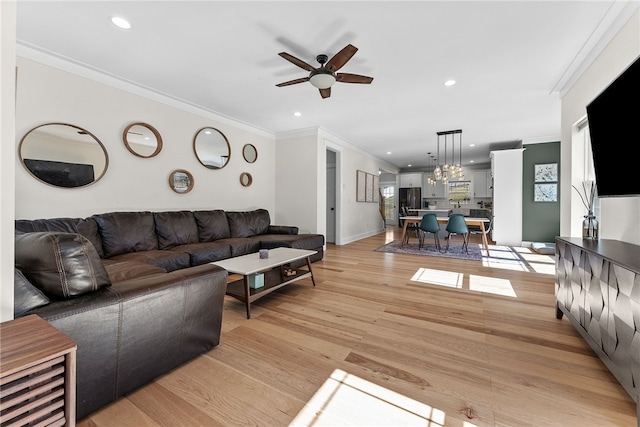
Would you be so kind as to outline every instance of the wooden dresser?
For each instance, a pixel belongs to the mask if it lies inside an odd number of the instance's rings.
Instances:
[[[3,427],[44,425],[49,426],[75,426],[76,389],[75,384],[76,345],[73,340],[36,315],[30,315],[10,321],[0,323],[0,423]]]

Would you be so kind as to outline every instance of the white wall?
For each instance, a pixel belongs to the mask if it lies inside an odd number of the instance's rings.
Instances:
[[[299,231],[326,234],[326,148],[336,152],[336,182],[338,188],[336,192],[336,244],[340,245],[349,243],[384,231],[383,225],[377,203],[368,203],[356,202],[356,171],[361,170],[376,175],[380,168],[397,172],[395,167],[362,151],[335,135],[321,128],[311,128],[278,134],[276,145],[276,223],[291,223],[295,219],[302,225]]]
[[[13,319],[14,293],[13,287],[14,275],[14,208],[15,130],[14,120],[15,88],[15,48],[16,20],[16,2],[0,1],[0,145],[0,322]]]
[[[578,186],[582,179],[582,170],[577,170],[576,165],[571,160],[574,155],[571,145],[573,125],[586,115],[586,106],[620,74],[640,53],[640,11],[636,10],[634,14],[597,57],[580,78],[566,93],[562,98],[561,185],[561,236],[581,237],[578,224],[581,224],[584,209],[576,192],[572,190],[571,184]],[[640,244],[640,228],[637,223],[640,216],[640,197],[628,197],[624,198],[601,198],[600,223],[600,238],[621,240],[629,243]],[[621,155],[628,155],[630,147],[611,147],[620,151]]]
[[[138,210],[214,209],[237,210],[265,208],[275,217],[274,165],[275,161],[274,137],[257,130],[253,132],[245,126],[235,126],[213,114],[203,111],[198,114],[167,103],[158,102],[139,95],[27,59],[18,57],[18,76],[16,114],[16,140],[10,155],[15,161],[15,214],[17,219],[28,219],[58,217],[84,217],[96,213],[115,211]],[[109,156],[109,167],[101,180],[89,186],[76,189],[56,188],[34,179],[22,166],[18,157],[17,143],[32,128],[48,122],[68,123],[84,128],[94,134],[104,144]],[[198,130],[207,126],[215,127],[225,134],[231,146],[231,156],[227,166],[219,170],[207,169],[194,156],[193,137]],[[155,158],[137,158],[127,150],[122,140],[124,127],[134,122],[144,122],[156,127],[163,139],[163,149]],[[168,177],[174,169],[185,169],[192,173],[195,185],[191,192],[184,194],[175,193],[168,185]],[[258,149],[258,161],[252,164],[247,163],[242,156],[242,147],[249,142]],[[242,187],[238,179],[242,172],[249,172],[253,178],[252,186]]]

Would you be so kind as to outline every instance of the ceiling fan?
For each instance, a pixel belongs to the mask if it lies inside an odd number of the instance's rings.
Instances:
[[[318,89],[323,99],[331,96],[331,86],[336,82],[349,83],[370,84],[374,78],[361,75],[345,73],[335,73],[340,69],[351,59],[358,49],[354,46],[349,44],[336,54],[330,60],[326,54],[321,54],[316,57],[317,62],[321,65],[317,68],[285,52],[278,53],[280,56],[301,68],[310,72],[309,76],[281,83],[275,86],[280,87],[301,83],[309,82]]]

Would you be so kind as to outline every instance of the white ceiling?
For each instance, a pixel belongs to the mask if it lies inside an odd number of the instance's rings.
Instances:
[[[319,126],[365,151],[406,171],[408,163],[415,169],[427,166],[427,152],[436,152],[437,131],[463,129],[463,165],[489,163],[489,150],[517,146],[523,141],[557,141],[560,134],[560,91],[616,17],[638,0],[622,1],[377,1],[317,1],[228,1],[107,1],[22,1],[17,2],[17,33],[19,52],[21,46],[43,51],[273,133]],[[349,43],[360,49],[340,71],[374,77],[371,85],[335,83],[331,97],[324,100],[309,82],[280,88],[275,84],[309,75],[277,54],[284,51],[316,66],[315,56],[322,53],[332,56]],[[123,16],[134,25],[128,32],[111,25],[110,16]],[[453,78],[458,84],[447,88],[442,83]]]

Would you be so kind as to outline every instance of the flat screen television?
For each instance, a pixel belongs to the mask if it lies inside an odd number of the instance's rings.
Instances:
[[[598,197],[623,197],[640,196],[640,177],[638,171],[639,161],[636,153],[640,142],[640,56],[586,107],[590,134],[596,184]]]
[[[95,181],[94,174],[94,170],[93,165],[87,164],[81,164],[42,160],[28,159],[24,159],[24,163],[31,173],[44,182],[61,187],[78,187],[90,184]]]

